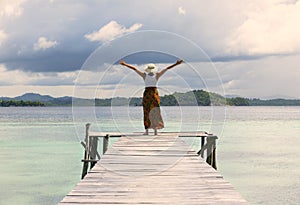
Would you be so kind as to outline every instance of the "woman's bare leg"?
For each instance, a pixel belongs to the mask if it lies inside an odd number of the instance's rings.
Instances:
[[[145,129],[145,133],[142,135],[149,135],[149,133],[148,129]]]
[[[157,135],[157,128],[154,128],[154,135]]]

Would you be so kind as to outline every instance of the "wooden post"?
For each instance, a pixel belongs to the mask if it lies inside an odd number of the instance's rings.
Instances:
[[[213,168],[217,170],[216,161],[216,142],[217,136],[208,136],[207,139],[207,157],[206,162],[212,166]]]
[[[90,140],[89,133],[90,125],[92,124],[88,123],[86,125],[86,135],[85,139],[86,145],[86,151],[85,160],[89,160],[90,150]]]
[[[96,158],[97,154],[98,141],[98,137],[92,137],[91,140],[90,158],[91,162],[90,163],[90,169],[92,169],[97,162]]]
[[[209,138],[207,138],[207,153],[206,151],[207,155],[206,162],[211,165],[211,161],[212,157],[211,159],[212,152],[211,139]]]
[[[205,136],[201,136],[201,151],[203,147],[205,142]],[[204,156],[204,152],[202,152],[201,155],[202,159]]]
[[[106,150],[107,152],[109,141],[109,135],[105,135],[107,136],[103,137],[103,154],[105,154]]]
[[[218,138],[214,138],[213,143],[213,148],[212,146],[213,151],[212,149],[213,158],[212,161],[213,159],[212,166],[215,170],[217,170],[216,159],[216,139]]]
[[[90,123],[87,123],[86,125],[86,129],[85,144],[85,151],[83,164],[82,175],[81,179],[83,179],[87,173],[88,167],[89,154],[90,150],[89,139],[90,138],[89,135]]]
[[[203,158],[204,158],[204,152],[207,148],[207,142],[205,145],[205,140],[206,136],[201,136],[201,142],[200,146],[201,146],[198,152],[196,153],[199,155]]]

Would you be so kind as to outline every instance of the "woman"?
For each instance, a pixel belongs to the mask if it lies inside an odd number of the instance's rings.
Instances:
[[[177,62],[169,66],[158,72],[157,71],[157,67],[153,64],[148,64],[145,70],[145,72],[143,72],[136,67],[133,66],[129,64],[125,63],[126,62],[122,60],[121,59],[120,64],[129,68],[133,70],[144,79],[145,85],[145,92],[144,90],[142,105],[143,105],[144,119],[145,135],[149,135],[149,129],[154,129],[154,134],[157,135],[157,129],[161,129],[164,128],[164,124],[163,120],[161,116],[160,107],[160,100],[157,88],[157,82],[162,75],[168,70],[182,63],[184,61],[180,60],[177,60]]]

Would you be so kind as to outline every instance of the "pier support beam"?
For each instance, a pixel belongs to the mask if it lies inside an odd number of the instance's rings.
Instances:
[[[89,123],[87,124],[86,125],[86,130],[85,143],[83,142],[80,143],[85,147],[84,159],[81,161],[83,162],[83,166],[81,179],[83,179],[88,172],[88,166],[90,162],[90,169],[92,169],[100,158],[100,156],[97,150],[98,148],[98,138],[101,136],[91,136],[90,131],[90,123]],[[109,143],[109,135],[105,135],[107,136],[102,136],[103,142],[102,140],[103,148],[103,154],[107,151]]]
[[[103,154],[105,154],[106,150],[107,152],[109,141],[109,135],[107,135],[103,137]]]
[[[201,137],[201,149],[196,153],[199,155],[203,158],[204,158],[204,153],[206,150],[206,162],[212,166],[213,168],[217,170],[216,159],[216,140],[219,138],[216,136],[212,135],[208,135],[204,137]],[[205,140],[206,138],[206,142],[205,144]]]
[[[83,163],[82,176],[81,178],[82,180],[87,173],[88,167],[89,154],[90,150],[89,151],[90,146],[89,139],[89,133],[90,125],[92,124],[88,123],[86,125],[85,145],[85,150]]]
[[[216,141],[217,137],[215,136],[210,136],[212,137],[207,137],[207,146],[208,144],[207,151],[207,157],[206,162],[212,166],[213,168],[217,170],[216,159]]]

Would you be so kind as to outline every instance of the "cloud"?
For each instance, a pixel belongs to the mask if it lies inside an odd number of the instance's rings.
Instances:
[[[51,41],[49,40],[45,37],[40,37],[36,43],[35,43],[33,47],[35,51],[36,49],[36,51],[39,50],[45,50],[56,46],[57,45],[58,45],[57,41]]]
[[[9,17],[20,16],[23,12],[23,8],[20,6],[27,0],[12,0],[14,1],[8,0],[1,0],[0,3],[0,17]]]
[[[4,49],[0,49],[0,61],[6,64],[9,69],[21,69],[39,72],[43,70],[46,72],[53,71],[63,71],[80,69],[81,65],[90,54],[102,43],[127,33],[139,30],[142,25],[144,30],[161,30],[181,35],[194,42],[206,52],[209,56],[213,57],[217,55],[224,56],[225,48],[224,39],[243,22],[240,13],[245,13],[248,8],[242,1],[237,1],[233,6],[228,6],[228,2],[222,1],[217,3],[211,2],[196,6],[200,3],[194,0],[170,4],[169,1],[160,1],[156,0],[152,2],[131,1],[125,4],[112,4],[108,2],[92,0],[88,2],[85,1],[75,0],[71,3],[67,1],[57,1],[51,2],[38,0],[36,1],[28,1],[22,4],[23,10],[22,18],[15,18],[11,21],[4,19],[0,19],[3,23],[2,29],[10,35],[6,42]],[[32,52],[32,46],[41,36],[53,39],[59,39],[59,46],[55,49],[49,49],[45,52]],[[173,43],[174,49],[179,50],[185,55],[188,50],[181,45],[177,45]],[[166,39],[155,39],[158,51],[163,46]],[[183,16],[174,14],[180,7],[190,15]],[[191,58],[198,54],[192,52]],[[91,43],[89,41],[101,43],[99,44]],[[39,48],[38,43],[35,49]],[[99,22],[94,20],[99,18]],[[238,55],[233,58],[239,58]],[[214,13],[218,13],[217,17]],[[53,63],[55,59],[55,66]]]
[[[0,64],[0,86],[8,85],[23,84],[27,81],[25,76],[24,73],[24,72],[17,70],[12,71],[8,71],[6,67],[2,64]],[[12,77],[13,75],[13,79]]]
[[[7,34],[2,30],[0,30],[0,47],[1,45],[7,38]]]
[[[181,15],[185,15],[186,14],[186,10],[181,6],[179,7],[178,8],[178,13]]]
[[[77,75],[78,75],[78,72],[65,72],[55,73],[53,72],[49,73],[45,73],[31,72],[19,70],[9,70],[2,64],[0,64],[0,87],[3,86],[20,86],[24,85],[29,86],[27,85],[38,86],[58,86],[69,85],[73,86]]]
[[[300,16],[300,1],[291,3],[290,1],[285,2],[263,1],[260,3],[251,5],[245,14],[246,18],[244,22],[234,30],[232,34],[228,37],[227,46],[227,52],[236,55],[244,54],[249,55],[276,54],[291,53],[300,51],[300,43],[299,39],[300,33],[300,26],[299,22]]]
[[[91,32],[93,33],[87,34],[86,33],[85,38],[91,41],[95,41],[106,42],[114,39],[115,38],[127,33],[130,33],[135,31],[142,27],[142,24],[138,23],[136,23],[129,28],[128,29],[122,25],[119,24],[115,21],[110,21],[109,23],[105,25],[97,31]]]
[[[88,1],[76,0],[69,1],[45,0],[26,1],[22,0],[0,0],[0,44],[2,43],[0,51],[0,62],[6,66],[6,77],[1,75],[0,81],[4,83],[14,83],[12,76],[19,76],[17,82],[25,82],[27,86],[35,85],[52,86],[55,90],[63,82],[71,82],[71,78],[64,78],[58,74],[78,71],[93,52],[99,46],[104,47],[104,43],[120,36],[125,36],[114,40],[127,39],[130,35],[125,34],[141,30],[157,30],[180,36],[194,43],[216,62],[226,65],[219,68],[220,74],[225,83],[227,92],[244,96],[266,96],[270,93],[281,92],[293,96],[299,96],[298,86],[299,78],[299,59],[292,64],[283,57],[290,59],[300,50],[298,41],[300,12],[299,7],[299,1],[291,0],[259,0],[245,1],[233,0],[229,3],[225,0],[207,2],[195,0],[175,2],[154,0],[150,1],[129,1],[125,3],[121,0],[115,2],[92,0]],[[106,52],[102,54],[113,62],[118,61],[118,57],[133,54],[134,49],[128,50],[137,44],[141,45],[140,50],[151,47],[156,51],[165,51],[168,47],[172,57],[147,54],[128,57],[128,63],[143,64],[149,62],[170,64],[177,58],[184,58],[189,63],[199,62],[199,52],[178,41],[174,41],[167,36],[155,35],[149,35],[115,46],[115,40],[108,44],[117,52]],[[180,85],[174,85],[172,78],[173,71],[165,75],[162,84],[164,88],[181,90]],[[210,71],[200,64],[199,71],[207,79],[215,80],[206,75]],[[113,91],[109,86],[113,86],[117,81],[111,81],[108,76],[105,89],[108,93]],[[181,73],[196,89],[197,82],[186,73]],[[289,72],[283,72],[286,76],[281,82],[279,73],[283,67]],[[95,70],[90,70],[91,74],[87,74],[87,81],[94,79]],[[133,83],[135,77],[133,73],[128,82]],[[269,90],[260,88],[267,88],[263,84],[270,85]],[[277,79],[276,84],[272,83],[271,79]],[[98,63],[102,59],[95,59]],[[175,72],[184,72],[179,69]],[[60,90],[52,91],[58,93]]]
[[[264,98],[280,96],[287,96],[293,98],[300,98],[299,90],[300,82],[299,76],[300,72],[300,68],[299,63],[300,55],[289,55],[285,56],[270,56],[265,58],[249,61],[245,60],[232,62],[223,62],[215,63],[223,82],[223,85],[227,94],[239,95],[246,97],[257,97]]]

